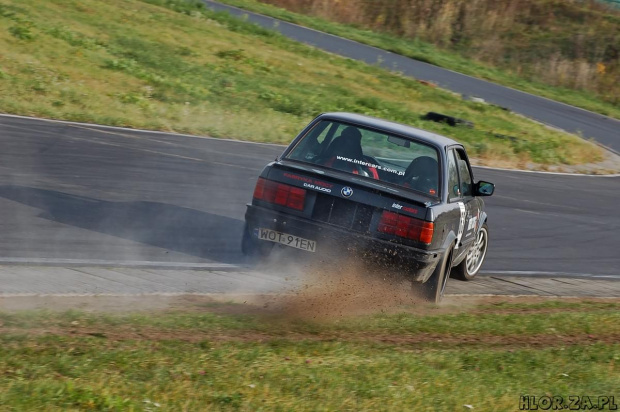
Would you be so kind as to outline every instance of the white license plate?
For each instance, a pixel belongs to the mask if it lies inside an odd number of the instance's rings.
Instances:
[[[311,252],[316,252],[316,241],[306,239],[296,236],[272,230],[268,229],[258,228],[257,233],[259,239],[273,242],[299,249]]]

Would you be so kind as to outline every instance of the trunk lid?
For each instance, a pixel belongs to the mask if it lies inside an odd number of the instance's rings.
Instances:
[[[426,220],[430,217],[429,208],[437,201],[424,196],[360,177],[356,177],[349,174],[302,165],[293,162],[279,161],[270,167],[266,177],[267,179],[302,188],[307,191],[304,210],[291,212],[312,220],[332,225],[359,233],[367,233],[376,232],[377,223],[382,211],[387,210],[422,220]]]

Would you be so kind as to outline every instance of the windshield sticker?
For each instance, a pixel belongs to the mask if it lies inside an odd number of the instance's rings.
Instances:
[[[383,171],[396,174],[399,176],[404,176],[406,172],[400,171],[390,168],[360,160],[356,159],[352,159],[341,156],[336,156],[337,160],[339,160],[367,167],[372,168]]]

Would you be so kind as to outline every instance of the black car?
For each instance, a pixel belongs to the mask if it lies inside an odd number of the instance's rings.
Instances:
[[[490,196],[494,190],[494,184],[482,181],[474,182],[471,167],[464,147],[449,138],[412,127],[366,116],[344,113],[326,113],[317,117],[299,134],[278,159],[265,167],[258,179],[251,204],[247,207],[245,228],[242,241],[242,250],[247,255],[266,256],[275,244],[285,245],[319,255],[326,254],[343,246],[362,255],[396,262],[403,268],[425,298],[433,302],[440,302],[449,276],[469,281],[478,273],[486,255],[488,243],[487,216],[481,196]]]

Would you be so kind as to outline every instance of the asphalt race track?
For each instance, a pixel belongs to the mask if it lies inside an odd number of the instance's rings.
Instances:
[[[434,82],[442,87],[459,93],[483,98],[487,101],[507,108],[541,122],[575,133],[580,132],[585,138],[592,138],[616,152],[620,152],[620,121],[561,103],[465,75],[359,43],[303,27],[208,0],[204,0],[205,4],[214,10],[225,11],[237,16],[246,16],[249,21],[270,29],[276,30],[284,35],[293,39],[342,56],[380,66],[422,80]]]
[[[245,205],[249,201],[259,170],[283,151],[281,146],[101,127],[0,115],[0,234],[0,262],[39,261],[67,259],[113,262],[119,264],[138,261],[167,262],[170,266],[244,264],[239,245]],[[474,177],[497,183],[497,193],[487,201],[491,243],[484,269],[486,273],[534,275],[542,273],[596,275],[620,277],[620,216],[618,212],[620,177],[573,176],[477,169]]]

